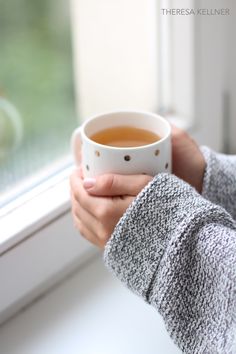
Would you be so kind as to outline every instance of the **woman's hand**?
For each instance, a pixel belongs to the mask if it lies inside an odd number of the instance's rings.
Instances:
[[[72,211],[75,226],[85,238],[102,249],[110,237],[117,223],[133,200],[146,185],[151,181],[153,177],[144,175],[132,175],[128,176],[124,175],[107,174],[94,178],[84,179],[80,170],[76,170],[71,177],[71,189]],[[198,192],[201,192],[204,173],[206,164],[203,156],[198,146],[190,136],[182,130],[172,126],[172,147],[173,173],[177,176],[196,188]]]
[[[138,193],[152,180],[152,177],[145,175],[134,175],[130,176],[122,175],[107,174],[99,176],[94,179],[83,179],[82,174],[80,170],[77,170],[72,173],[70,181],[71,187],[72,213],[75,227],[80,231],[81,235],[94,244],[103,249],[119,220]]]
[[[206,166],[206,163],[202,154],[198,146],[194,140],[184,131],[172,125],[172,165],[173,173],[180,178],[191,185],[201,194],[202,189],[203,179]]]

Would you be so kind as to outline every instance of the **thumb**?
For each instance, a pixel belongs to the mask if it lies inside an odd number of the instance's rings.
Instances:
[[[135,196],[154,178],[147,175],[129,175],[109,174],[105,174],[94,178],[85,178],[83,181],[83,185],[89,194],[100,196],[120,196],[124,195]]]

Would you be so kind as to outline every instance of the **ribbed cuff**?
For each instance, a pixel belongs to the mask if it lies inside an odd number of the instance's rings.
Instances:
[[[204,146],[201,150],[204,156],[206,163],[206,167],[203,182],[202,196],[207,199],[214,203],[219,205],[226,209],[231,215],[235,220],[236,218],[236,156],[232,155],[226,155],[215,152]]]
[[[105,263],[112,272],[134,292],[148,301],[148,294],[150,290],[150,285],[170,239],[174,239],[180,235],[188,225],[192,223],[194,219],[201,221],[209,209],[214,208],[210,203],[199,195],[196,190],[175,176],[163,173],[156,176],[144,189],[137,197],[120,220],[105,248],[104,255]]]

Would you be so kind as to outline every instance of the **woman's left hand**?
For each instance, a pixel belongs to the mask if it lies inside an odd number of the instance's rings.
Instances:
[[[80,170],[76,170],[72,173],[70,181],[71,189],[72,213],[75,227],[80,231],[81,235],[94,244],[101,248],[104,248],[112,233],[117,223],[133,200],[138,194],[153,177],[145,175],[134,175],[130,176],[126,175],[107,174],[93,178],[84,179]]]

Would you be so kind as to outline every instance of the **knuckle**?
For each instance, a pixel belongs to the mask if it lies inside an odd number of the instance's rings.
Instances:
[[[81,193],[80,190],[76,189],[74,192],[75,202],[80,204],[84,203],[84,198]]]
[[[73,216],[73,223],[76,230],[80,231],[81,225],[80,221],[75,215],[71,215]]]
[[[71,209],[71,213],[74,218],[76,214],[76,206],[74,202],[72,200]]]
[[[103,242],[108,240],[110,236],[110,234],[109,230],[105,227],[102,226],[98,232],[97,236],[99,240]]]
[[[74,190],[74,194],[75,202],[76,202],[79,203],[77,202],[81,203],[81,199],[82,199],[79,191],[78,190]]]
[[[79,218],[80,216],[79,210],[76,205],[72,210],[72,213],[75,218]]]
[[[176,127],[174,128],[176,129],[172,130],[172,139],[177,139],[186,138],[187,134],[184,130]]]
[[[74,188],[75,180],[76,174],[75,176],[75,172],[72,172],[69,179],[70,187],[73,191]]]
[[[79,201],[80,197],[80,194],[78,189],[74,187],[76,186],[72,185],[71,186],[70,192],[71,198],[71,200],[73,204],[74,204]]]
[[[74,219],[75,213],[75,209],[73,203],[71,206],[71,214]]]
[[[72,205],[71,210],[73,218],[74,217],[80,219],[81,209],[80,205],[77,203],[75,201]]]
[[[105,175],[101,177],[102,179],[102,184],[104,188],[104,189],[109,191],[112,190],[115,184],[115,176],[111,174],[106,174],[108,175]]]
[[[144,186],[148,184],[153,178],[153,177],[148,175],[144,175],[143,178],[144,178],[143,183],[144,181]]]
[[[76,224],[76,228],[79,232],[82,237],[86,238],[86,234],[85,229],[82,222],[77,218],[75,222]]]
[[[74,192],[75,200],[75,202],[83,207],[84,206],[87,204],[87,194],[82,192],[80,189],[76,189]]]
[[[136,192],[138,194],[153,178],[152,176],[146,175],[141,175],[140,175],[138,180],[137,178],[137,184],[136,188],[137,186]]]
[[[110,211],[107,205],[103,205],[99,207],[96,212],[97,215],[96,215],[99,221],[103,223],[108,219],[110,215]]]
[[[187,137],[188,139],[188,135],[187,132],[181,129],[180,129],[177,135],[178,139],[183,139],[184,141]]]

